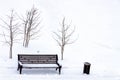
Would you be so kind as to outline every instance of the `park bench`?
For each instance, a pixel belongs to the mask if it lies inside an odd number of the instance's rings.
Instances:
[[[56,68],[56,70],[59,70],[59,75],[61,72],[61,67],[62,67],[58,62],[58,55],[56,54],[47,54],[49,55],[45,54],[18,54],[18,69],[16,70],[19,70],[19,73],[22,74],[22,69],[25,68],[30,68],[28,69],[35,68]]]

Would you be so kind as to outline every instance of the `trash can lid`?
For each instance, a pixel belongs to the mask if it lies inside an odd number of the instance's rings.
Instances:
[[[85,65],[92,65],[88,62],[84,62]]]

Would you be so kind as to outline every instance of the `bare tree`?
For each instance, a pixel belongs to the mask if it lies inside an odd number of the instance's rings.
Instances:
[[[71,40],[71,37],[72,35],[75,31],[75,26],[74,29],[71,30],[70,26],[71,28],[71,22],[70,24],[66,24],[65,22],[66,18],[64,17],[61,24],[61,30],[59,30],[56,32],[53,33],[56,35],[56,39],[54,36],[54,38],[57,42],[61,49],[61,60],[63,60],[63,56],[65,47],[67,44],[71,44],[75,42],[75,40]]]
[[[8,44],[9,48],[9,58],[13,59],[12,58],[12,54],[14,41],[15,43],[18,39],[17,38],[17,34],[19,33],[18,29],[19,31],[18,21],[17,23],[17,18],[15,16],[14,10],[11,10],[11,14],[7,16],[8,20],[5,20],[1,19],[3,23],[4,24],[0,25],[3,29],[4,30],[3,33],[0,34],[1,35],[3,36],[5,40],[3,42]]]
[[[23,45],[24,47],[28,47],[29,43],[31,39],[35,39],[39,37],[40,36],[39,32],[40,34],[41,27],[39,26],[41,22],[40,13],[37,11],[39,10],[34,7],[32,7],[31,10],[27,11],[26,16],[27,17],[19,18],[22,20],[24,29],[23,32],[24,36]]]

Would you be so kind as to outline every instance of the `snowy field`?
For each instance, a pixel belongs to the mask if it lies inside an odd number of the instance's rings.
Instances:
[[[64,59],[62,62],[59,58],[59,62],[62,66],[62,72],[60,76],[58,73],[55,69],[23,69],[23,74],[22,72],[21,76],[17,70],[17,54],[14,54],[14,55],[13,59],[8,59],[8,55],[5,53],[4,53],[7,48],[1,48],[1,51],[2,49],[4,54],[1,54],[0,57],[0,79],[3,80],[34,80],[32,79],[37,80],[81,80],[79,79],[84,80],[120,80],[120,68],[119,70],[120,65],[118,61],[119,61],[120,58],[118,57],[120,56],[119,53],[120,51],[106,49],[106,48],[95,45],[91,45],[91,47],[89,43],[89,46],[87,45],[85,50],[84,51],[84,47],[79,49],[81,50],[76,52],[73,48],[68,54],[66,50],[66,54],[64,55]],[[84,62],[86,62],[87,61],[91,63],[90,73],[89,75],[83,74],[83,70]],[[17,46],[18,50],[16,48],[14,49],[18,51],[15,51],[15,53],[17,53],[21,51],[21,50],[27,53],[28,52],[35,53],[35,47],[33,47],[33,52],[30,48],[26,50],[27,49],[21,48]],[[42,54],[44,53],[40,53],[38,54]],[[83,53],[84,52],[86,53]]]
[[[0,0],[0,16],[5,16],[9,10],[13,9],[17,12],[20,12],[20,14],[24,14],[25,11],[33,6],[33,4],[39,9],[40,9],[42,13],[41,15],[43,19],[42,24],[44,28],[43,29],[41,33],[41,38],[40,36],[39,40],[35,40],[31,41],[29,46],[28,48],[24,48],[21,44],[14,44],[13,53],[13,58],[9,60],[9,49],[6,45],[1,43],[0,46],[0,80],[120,80],[120,62],[119,64],[120,58],[120,23],[120,1],[118,0],[9,0]],[[60,76],[54,69],[23,69],[23,74],[20,75],[18,71],[17,70],[17,54],[24,53],[37,53],[39,50],[39,54],[50,53],[54,54],[58,54],[59,58],[59,62],[62,66],[62,71]],[[57,44],[53,38],[52,37],[52,31],[56,31],[60,25],[59,24],[59,23],[64,16],[66,17],[68,21],[72,20],[72,24],[76,26],[76,29],[74,37],[75,39],[78,34],[79,36],[77,40],[74,44],[69,45],[65,47],[64,60],[60,59],[60,50]],[[90,73],[89,75],[83,74],[83,70],[84,62],[91,62]],[[2,37],[0,37],[1,41]]]

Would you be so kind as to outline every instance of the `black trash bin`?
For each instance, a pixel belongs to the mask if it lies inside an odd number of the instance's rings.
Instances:
[[[90,68],[91,64],[89,62],[85,62],[84,65],[83,73],[85,74],[89,74],[90,72]]]

